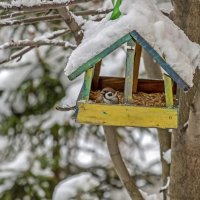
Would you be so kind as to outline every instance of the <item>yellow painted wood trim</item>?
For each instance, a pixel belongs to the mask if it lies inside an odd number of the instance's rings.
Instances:
[[[78,122],[83,123],[103,125],[116,126],[123,126],[144,127],[148,127],[169,128],[177,128],[178,118],[178,108],[167,108],[145,107],[134,106],[122,105],[117,105],[97,104],[93,104],[78,102],[79,112],[77,118]]]
[[[173,101],[173,91],[172,87],[173,89],[173,84],[172,80],[168,75],[164,74],[164,78],[165,92],[166,106],[169,107],[173,107],[174,102]]]

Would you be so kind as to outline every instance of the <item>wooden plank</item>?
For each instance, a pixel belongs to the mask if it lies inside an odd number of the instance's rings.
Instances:
[[[147,107],[143,107],[123,105],[115,105],[101,104],[97,104],[79,103],[79,111],[77,119],[80,123],[96,124],[100,125],[117,126],[123,126],[146,127],[169,128],[177,128],[178,118],[178,112],[176,108],[163,108]]]
[[[80,99],[83,101],[88,101],[89,99],[89,98],[91,87],[93,72],[93,68],[89,68],[91,69],[88,69],[85,73],[84,81],[81,92]]]
[[[135,47],[134,49],[135,44],[133,40],[132,40],[127,43],[127,49],[126,62],[125,77],[124,94],[124,103],[127,104],[132,103],[133,101],[132,95],[133,91],[133,66],[135,54]]]
[[[188,91],[190,88],[186,82],[176,73],[170,65],[166,63],[164,59],[159,55],[147,41],[135,31],[134,31],[129,34],[134,38],[132,39],[134,39],[144,48],[157,63],[167,72],[172,79],[176,82],[179,87],[185,91]]]
[[[168,75],[164,74],[164,78],[165,92],[166,106],[169,107],[173,107],[173,93],[172,89],[173,85],[172,80]]]
[[[100,62],[96,63],[94,70],[94,72],[92,82],[92,90],[97,90],[99,81],[99,77],[101,68],[101,63],[103,62],[99,61]]]
[[[73,80],[84,72],[90,68],[94,67],[95,64],[101,60],[106,56],[122,45],[130,40],[132,40],[132,38],[130,34],[128,34],[124,36],[114,43],[109,47],[104,50],[100,53],[89,60],[81,66],[79,67],[73,72],[68,76],[69,80]]]
[[[155,93],[164,93],[164,81],[162,80],[158,80],[142,79],[138,79],[138,92]],[[99,84],[97,90],[101,90],[106,87],[110,87],[118,91],[122,92],[124,91],[124,87],[125,79],[121,77],[111,77],[101,76],[99,80]],[[173,88],[173,92],[175,95],[176,91],[176,86],[174,83]]]
[[[141,56],[142,48],[137,42],[136,44],[135,51],[134,64],[133,79],[133,93],[136,93],[137,92],[138,82],[139,72],[140,60]]]

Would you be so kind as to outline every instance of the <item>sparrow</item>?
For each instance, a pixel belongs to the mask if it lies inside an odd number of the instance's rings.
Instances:
[[[113,89],[114,88],[107,87],[105,88],[101,91],[101,95],[103,96],[103,102],[109,104],[117,104],[119,103],[119,99],[117,95],[118,92]]]

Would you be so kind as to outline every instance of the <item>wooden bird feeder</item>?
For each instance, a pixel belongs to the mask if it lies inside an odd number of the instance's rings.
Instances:
[[[84,82],[77,103],[77,121],[81,123],[111,126],[122,126],[145,127],[172,128],[177,128],[178,122],[178,100],[174,99],[178,85],[178,87],[184,90],[188,90],[190,88],[177,73],[173,69],[140,34],[135,31],[134,30],[117,41],[97,55],[89,60],[68,76],[71,81],[84,72],[85,72]],[[125,78],[117,77],[105,77],[100,76],[101,60],[106,56],[125,43],[127,43],[127,54],[126,63]],[[168,75],[164,74],[164,79],[160,80],[138,79],[141,52],[142,48],[161,66]],[[90,91],[101,90],[106,87],[110,87],[124,94],[123,103],[117,104],[94,103],[90,101]],[[149,94],[156,93],[164,93],[165,102],[165,106],[156,106],[134,105],[133,94],[136,94],[142,92]]]

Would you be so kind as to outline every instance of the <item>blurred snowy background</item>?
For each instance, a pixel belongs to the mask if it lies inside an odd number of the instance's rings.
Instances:
[[[98,126],[81,125],[76,123],[73,118],[73,112],[61,112],[54,109],[58,105],[74,105],[82,84],[83,76],[73,82],[68,81],[63,71],[72,50],[66,47],[45,46],[31,50],[21,58],[19,62],[14,61],[8,62],[3,62],[9,55],[15,53],[16,49],[4,49],[0,48],[0,89],[0,199],[5,200],[48,200],[52,199],[57,200],[128,200],[129,198],[122,186],[113,168],[107,149],[102,127]],[[138,187],[149,193],[159,193],[161,168],[160,159],[159,146],[156,129],[129,128],[118,128],[120,146],[122,154],[131,174],[135,177]],[[60,20],[50,22],[42,22],[24,26],[15,26],[1,27],[0,32],[0,46],[6,42],[14,41],[42,36],[50,32],[66,28],[66,24]],[[102,70],[102,75],[122,76],[124,74],[125,50],[123,47],[104,60]],[[76,12],[92,9],[102,9],[112,8],[111,0],[97,0],[92,2],[74,5],[69,9]],[[161,9],[167,12],[171,9],[170,2],[162,0],[158,2]],[[59,37],[74,44],[75,43],[71,33],[65,33]],[[96,20],[101,19],[104,15],[96,16],[83,16],[88,20]],[[141,72],[141,76],[145,76],[144,67]],[[45,14],[36,13],[37,17]],[[5,11],[1,11],[2,16]],[[83,21],[82,17],[78,20]]]

